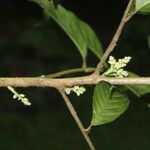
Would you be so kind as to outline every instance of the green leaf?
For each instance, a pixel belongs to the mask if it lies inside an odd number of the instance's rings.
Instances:
[[[132,11],[135,13],[145,13],[143,14],[148,13],[150,13],[150,0],[135,0],[134,3],[134,7],[132,7]]]
[[[140,97],[145,94],[150,93],[150,86],[148,85],[125,85],[125,87],[126,87],[137,96]],[[129,73],[129,77],[140,77],[136,74],[131,72],[127,72]]]
[[[60,5],[59,4],[56,8],[54,5],[53,0],[30,0],[37,3],[43,8],[46,15],[53,18],[60,26],[66,33],[71,39],[74,43],[78,49],[83,59],[83,63],[84,62],[86,61],[87,51],[89,49],[99,58],[101,57],[103,52],[101,44],[98,38],[95,33],[88,24],[87,24],[78,18],[75,14],[68,10],[67,10]]]
[[[93,126],[104,124],[114,121],[117,118],[127,109],[129,105],[129,101],[126,95],[121,92],[120,90],[108,83],[103,81],[101,81],[101,82],[97,84],[94,91],[93,102],[93,115],[91,123],[92,127]]]

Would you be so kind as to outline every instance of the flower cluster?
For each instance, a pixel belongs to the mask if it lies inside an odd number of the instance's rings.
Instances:
[[[65,91],[67,95],[68,93],[68,96],[71,92],[71,91],[76,93],[77,95],[78,96],[79,96],[85,92],[87,90],[83,87],[75,86],[71,88],[66,88]]]
[[[30,106],[31,104],[27,98],[26,98],[24,94],[19,94],[13,87],[9,86],[7,88],[14,94],[13,97],[13,99],[17,99],[21,101],[24,105]]]
[[[118,61],[112,56],[110,56],[108,62],[111,66],[110,67],[110,68],[103,74],[108,75],[119,77],[127,77],[128,76],[128,72],[123,69],[128,64],[131,59],[131,57],[127,56],[122,59],[119,59]]]

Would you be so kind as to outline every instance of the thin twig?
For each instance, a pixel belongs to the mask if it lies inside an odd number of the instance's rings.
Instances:
[[[99,74],[100,69],[101,69],[103,64],[106,60],[110,54],[114,49],[119,38],[125,25],[127,20],[126,19],[128,16],[129,11],[132,4],[133,0],[130,0],[125,11],[121,21],[113,38],[105,52],[102,57],[100,61],[97,66],[95,71],[94,74]]]
[[[82,133],[82,134],[84,137],[91,150],[95,150],[94,146],[89,137],[87,133],[86,133],[82,123],[75,110],[71,102],[65,93],[64,90],[61,90],[60,93],[62,96],[71,114],[76,122]]]
[[[128,22],[136,13],[137,12],[133,12],[129,13],[129,14],[126,19],[125,21]]]
[[[96,69],[92,67],[88,67],[86,68],[79,68],[71,69],[59,72],[48,75],[44,75],[43,77],[48,78],[56,78],[66,75],[75,73],[86,72],[87,73],[96,71],[94,70]]]
[[[92,129],[92,125],[90,125],[83,131],[86,132],[88,135],[90,133]]]
[[[72,87],[70,86],[81,85],[92,85],[96,84],[101,81],[105,81],[115,85],[150,85],[150,77],[137,77],[125,78],[109,77],[101,76],[97,77],[97,76],[90,75],[90,76],[77,77],[71,78],[54,79],[46,78],[41,78],[37,77],[27,78],[26,77],[20,78],[0,78],[0,87],[6,87],[10,86],[15,87],[51,87],[55,88],[67,86]]]

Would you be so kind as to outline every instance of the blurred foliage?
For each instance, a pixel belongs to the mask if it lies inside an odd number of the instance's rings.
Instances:
[[[47,74],[66,69],[80,66],[82,61],[77,51],[75,51],[76,48],[65,34],[52,20],[48,21],[41,15],[42,12],[40,8],[26,1],[14,0],[15,1],[7,0],[1,2],[0,9],[0,15],[1,19],[0,28],[0,71],[1,69],[0,76],[39,76],[43,74]],[[25,150],[29,149],[36,150],[67,150],[88,149],[84,140],[79,130],[67,110],[61,98],[54,89],[31,88],[27,89],[18,88],[17,90],[25,94],[32,100],[32,107],[25,107],[19,102],[12,99],[12,95],[7,89],[1,88],[0,93],[0,150]],[[150,136],[149,128],[150,124],[149,115],[150,111],[146,104],[150,102],[150,95],[146,95],[140,99],[130,95],[131,105],[126,113],[114,122],[113,123],[94,128],[91,136],[97,149],[99,148],[106,150],[114,149],[115,150],[149,150],[150,146],[149,140]],[[150,64],[149,58],[150,56],[150,49],[148,46],[147,38],[150,34],[150,17],[137,15],[129,22],[124,31],[113,55],[117,57],[122,57],[128,55],[133,57],[133,58],[127,70],[134,71],[140,75],[150,76],[149,68]],[[105,47],[110,40],[116,28],[121,16],[123,7],[121,1],[111,2],[110,9],[111,15],[105,13],[104,7],[106,3],[100,5],[98,0],[91,4],[86,3],[87,6],[83,5],[84,1],[80,2],[71,1],[62,1],[67,7],[72,8],[83,18],[93,25],[100,36]],[[85,125],[88,126],[92,114],[91,109],[93,86],[89,86],[87,90],[88,92],[79,98],[74,95],[71,95],[71,99],[75,106]],[[88,60],[90,66],[95,66],[96,63],[95,56],[89,53]],[[103,20],[99,18],[98,14],[103,17]],[[75,2],[77,5],[78,9],[74,6]],[[88,14],[89,10],[93,11],[89,14]],[[116,13],[116,17],[112,15]],[[102,27],[98,25],[102,23]]]
[[[69,39],[66,39],[62,40],[63,38],[62,37],[66,35],[60,32],[55,26],[53,22],[48,23],[47,20],[44,24],[41,22],[36,21],[38,20],[28,20],[28,21],[23,27],[16,21],[11,21],[6,25],[1,28],[2,31],[0,39],[1,53],[1,64],[0,66],[2,71],[1,74],[3,76],[13,75],[20,76],[31,76],[40,75],[48,73],[53,72],[60,69],[65,65],[61,64],[58,65],[59,62],[63,62],[67,64],[67,61],[69,61],[69,55],[71,55],[71,52],[74,53],[72,49],[71,42],[69,43]],[[75,55],[77,58],[76,54]],[[52,65],[55,64],[57,65]]]

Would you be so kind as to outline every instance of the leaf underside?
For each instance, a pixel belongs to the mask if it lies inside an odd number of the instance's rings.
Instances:
[[[131,11],[135,13],[140,13],[145,14],[150,13],[150,0],[134,0],[134,3],[132,9],[131,7],[132,10]]]
[[[101,44],[97,36],[90,26],[78,18],[75,14],[68,10],[67,10],[60,5],[59,4],[56,8],[54,5],[53,0],[30,0],[34,2],[35,2],[41,6],[43,8],[46,15],[53,18],[66,33],[74,43],[78,49],[82,57],[83,61],[86,61],[87,52],[88,48],[90,50],[99,58],[102,56],[103,52]]]

